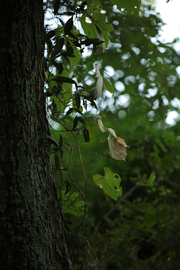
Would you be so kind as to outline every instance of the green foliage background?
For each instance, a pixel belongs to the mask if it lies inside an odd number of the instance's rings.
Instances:
[[[175,98],[180,99],[180,80],[176,70],[180,63],[180,56],[173,48],[173,44],[164,44],[158,40],[159,30],[163,23],[149,7],[140,8],[140,1],[135,1],[133,5],[127,5],[127,1],[113,1],[61,2],[56,0],[47,4],[53,9],[55,17],[59,19],[60,25],[55,30],[47,29],[46,41],[47,51],[48,88],[46,89],[48,114],[51,127],[51,137],[57,141],[52,144],[51,155],[54,166],[56,183],[73,245],[74,258],[76,269],[144,269],[180,269],[179,253],[180,247],[180,225],[179,221],[180,213],[179,185],[180,167],[180,137],[179,118],[173,126],[166,124],[167,113],[174,110],[179,113],[179,108],[172,102]],[[115,160],[110,157],[107,141],[107,134],[100,131],[97,125],[96,107],[102,118],[105,126],[114,129],[117,135],[123,138],[130,147],[127,151],[127,158],[126,162]],[[93,183],[93,176],[98,174],[103,175],[106,167],[121,178],[122,197],[115,201]],[[110,96],[105,89],[101,98],[96,100],[94,92],[97,80],[94,70],[94,63],[98,63],[101,75],[106,79],[106,88],[110,93],[114,88],[114,94]],[[86,46],[91,52],[90,56],[82,58],[82,53]],[[105,69],[110,65],[114,70],[114,75],[110,77]],[[80,21],[82,28],[76,29],[75,20]],[[120,12],[114,9],[113,4],[117,4]],[[64,15],[68,16],[68,22],[63,21]],[[118,88],[118,81],[124,88]],[[124,104],[123,97],[127,100]]]

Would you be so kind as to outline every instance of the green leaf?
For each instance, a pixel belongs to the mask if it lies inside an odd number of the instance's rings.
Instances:
[[[84,215],[84,201],[81,201],[75,202],[76,198],[77,200],[78,194],[77,192],[72,193],[69,197],[69,194],[64,194],[64,190],[62,193],[63,206],[62,204],[63,211],[64,213],[68,213],[72,214],[76,216],[80,216]]]
[[[74,224],[70,221],[66,219],[66,223],[69,225],[73,225]]]
[[[54,153],[61,151],[61,148],[53,147],[51,148]]]
[[[73,124],[73,131],[77,126],[78,122],[78,118],[77,115],[74,119]]]
[[[70,183],[66,180],[66,189],[64,195],[68,194],[71,189],[71,187]]]
[[[66,115],[67,115],[71,114],[74,110],[75,109],[71,108],[67,111]]]
[[[156,176],[155,172],[152,172],[148,180],[148,184],[151,185],[153,185],[154,181],[156,177]]]
[[[63,71],[63,66],[61,62],[58,62],[51,58],[50,64],[51,62],[57,69],[59,73],[59,76]]]
[[[131,13],[138,15],[139,15],[139,12],[141,4],[141,0],[136,0],[130,1],[124,0],[118,1],[120,0],[110,0],[112,4],[117,6],[118,10],[119,9],[122,13],[124,8],[124,13],[129,14],[133,14]]]
[[[64,27],[64,31],[65,35],[68,35],[72,29],[73,27],[73,17],[71,17],[66,23]]]
[[[110,84],[108,80],[103,77],[104,88],[108,91],[114,95],[114,87]]]
[[[75,81],[72,79],[67,77],[61,76],[59,76],[51,80],[58,82],[59,84],[60,82],[63,83],[68,83],[75,84],[77,88],[77,84],[76,81]]]
[[[80,62],[81,58],[81,54],[78,49],[74,47],[74,57],[72,57],[69,59],[70,63],[70,68],[73,68]]]
[[[63,139],[62,135],[60,135],[59,140],[59,147],[61,148],[63,144]]]
[[[82,123],[83,125],[85,121],[83,118],[79,117],[78,116],[78,121]]]
[[[82,115],[84,114],[78,109],[76,108],[73,108],[73,111],[75,111]],[[81,106],[80,109],[82,108]]]
[[[71,57],[75,57],[74,53],[74,49],[71,43],[69,42],[67,42],[66,46],[67,50],[61,54],[63,55],[61,56]]]
[[[146,228],[144,227],[150,228],[157,224],[157,220],[155,216],[149,215],[145,215],[143,219],[143,224],[141,225],[145,225],[142,227]]]
[[[94,12],[93,16],[89,16],[90,18],[93,22],[93,23],[100,29],[98,30],[102,32],[105,43],[105,45],[107,48],[109,41],[110,32],[114,30],[113,25],[106,22],[106,18],[105,14],[100,13],[97,11],[98,12]],[[99,37],[99,34],[97,34],[95,35]]]
[[[155,209],[151,204],[147,203],[142,203],[137,205],[136,205],[135,209],[140,212],[143,213],[153,215],[155,215],[156,211]]]
[[[60,5],[60,0],[56,0],[54,6],[54,14],[56,15],[59,9]]]
[[[108,167],[104,167],[105,174],[106,175],[102,176],[98,174],[97,174],[93,176],[93,180],[98,187],[102,188],[102,189],[108,196],[112,198],[112,199],[117,201],[118,197],[122,196],[122,187],[120,187],[121,178],[120,177],[117,173],[113,173]]]
[[[83,95],[84,99],[88,99],[86,100],[90,101],[91,106],[95,107],[98,111],[98,109],[97,106],[94,100],[93,101],[93,97],[95,100],[95,93],[94,92],[96,91],[92,91],[92,93],[87,96],[85,95]]]
[[[91,6],[92,2],[92,0],[87,0],[87,11],[89,14]]]
[[[87,46],[92,45],[90,44],[96,45],[96,46],[101,44],[105,42],[104,41],[94,38],[87,38],[86,40],[81,42],[81,44],[85,44]]]
[[[60,170],[60,161],[58,156],[55,152],[55,166],[56,170]]]
[[[90,141],[89,132],[85,127],[83,130],[83,133],[85,142],[89,142]]]
[[[82,15],[80,19],[81,25],[87,37],[88,36],[90,38],[95,38],[97,37],[94,26],[92,23],[88,23],[85,21],[87,16],[86,15]]]
[[[51,137],[47,135],[46,136],[48,141],[52,144],[58,147],[59,146],[58,142]]]
[[[75,99],[76,105],[79,110],[80,106],[80,95],[76,90],[75,95]]]
[[[56,44],[53,51],[52,52],[51,58],[52,57],[53,58],[54,57],[59,53],[60,53],[64,44],[64,39],[63,38],[58,40],[57,39]]]
[[[53,94],[47,91],[46,93],[45,91],[45,97],[51,97]]]
[[[60,75],[63,71],[63,66],[61,62],[59,62],[57,66],[57,67],[59,74]]]
[[[45,40],[46,42],[55,35],[55,31],[53,30],[52,30],[47,33],[46,34]]]

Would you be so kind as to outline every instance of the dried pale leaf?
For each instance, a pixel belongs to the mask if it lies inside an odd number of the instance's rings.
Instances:
[[[114,130],[110,128],[108,128],[108,130],[110,134],[111,135],[117,138],[117,136]]]
[[[102,117],[98,115],[98,125],[100,129],[102,132],[106,132],[107,130],[107,129],[103,124],[101,119]]]
[[[96,77],[99,78],[97,77],[101,76],[98,65],[96,63],[95,65]]]
[[[100,98],[102,96],[103,86],[103,77],[101,75],[97,64],[95,64],[96,76],[98,78],[97,83],[95,87],[95,90],[96,98]]]
[[[109,131],[108,142],[109,146],[110,154],[111,157],[117,160],[124,160],[125,162],[126,156],[126,147],[129,147],[122,138],[116,136],[116,135],[113,129],[109,128],[108,131]]]
[[[118,143],[123,145],[124,147],[131,148],[125,143],[124,139],[123,139],[119,137],[117,137],[117,141]]]
[[[101,118],[102,120],[102,117],[98,115],[98,125],[100,129],[102,132],[106,132],[108,129],[109,134],[108,139],[108,143],[110,152],[110,156],[115,159],[118,160],[126,160],[126,148],[130,148],[129,147],[122,138],[118,137],[117,136],[114,130],[110,128],[106,128],[103,124]]]

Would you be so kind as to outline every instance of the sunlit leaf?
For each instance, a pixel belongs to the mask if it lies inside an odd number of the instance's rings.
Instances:
[[[97,186],[101,188],[108,196],[115,200],[119,199],[117,198],[121,196],[122,196],[122,187],[120,187],[121,178],[120,177],[118,174],[112,172],[109,168],[106,167],[104,168],[105,174],[104,176],[97,174],[93,176],[93,180]]]
[[[96,34],[94,26],[92,23],[87,23],[86,20],[87,16],[86,15],[82,15],[80,19],[81,25],[87,37],[88,36],[90,38],[96,38]]]

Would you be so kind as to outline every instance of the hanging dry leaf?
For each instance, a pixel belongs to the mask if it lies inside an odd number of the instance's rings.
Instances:
[[[118,137],[117,136],[114,130],[110,128],[106,128],[103,124],[101,118],[102,120],[102,117],[98,115],[98,125],[99,127],[102,132],[106,132],[108,129],[109,135],[107,139],[108,139],[108,143],[110,152],[110,156],[115,159],[118,160],[126,160],[126,148],[130,148],[129,147],[122,138]]]
[[[98,125],[100,129],[102,132],[106,132],[107,130],[107,129],[103,124],[101,119],[102,117],[98,115],[97,118],[98,116]]]
[[[95,91],[96,97],[97,99],[101,97],[103,89],[103,77],[101,75],[97,64],[95,64],[96,76],[98,78],[97,83],[95,87]]]
[[[109,128],[108,129],[109,132],[108,141],[110,153],[110,156],[115,159],[118,160],[126,160],[126,150],[127,146],[129,148],[123,139],[119,137],[117,137],[113,129]]]

